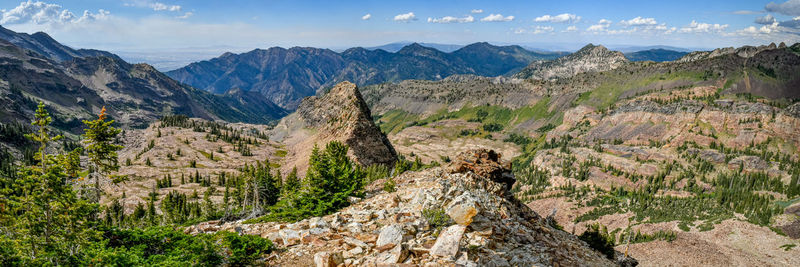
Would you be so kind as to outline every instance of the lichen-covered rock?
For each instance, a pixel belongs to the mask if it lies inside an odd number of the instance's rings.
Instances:
[[[446,210],[447,215],[448,215],[457,223],[464,226],[469,226],[472,222],[474,216],[478,214],[479,210],[476,198],[467,192],[459,196],[453,201],[449,205]]]

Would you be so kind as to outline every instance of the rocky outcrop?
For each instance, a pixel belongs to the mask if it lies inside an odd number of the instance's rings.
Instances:
[[[628,62],[623,53],[616,51],[611,51],[600,45],[597,46],[589,44],[572,54],[550,61],[535,61],[513,76],[517,78],[544,80],[573,77],[577,74],[587,72],[600,72],[615,69]]]
[[[185,232],[194,233],[222,230],[233,231],[240,229],[242,233],[260,235],[271,239],[281,248],[268,257],[270,265],[293,266],[330,266],[340,262],[347,266],[366,266],[403,264],[409,266],[613,266],[614,263],[569,233],[556,229],[510,194],[505,184],[477,174],[470,169],[455,173],[448,171],[459,167],[447,166],[399,175],[396,179],[398,191],[390,193],[381,191],[338,212],[321,218],[312,218],[290,224],[284,223],[243,224],[239,222],[230,222],[219,225],[206,223],[186,228]],[[482,158],[474,164],[475,170],[490,169],[504,165],[496,158]],[[470,151],[459,158],[469,158],[473,155],[491,155],[493,151]],[[453,221],[443,225],[435,222],[435,216],[429,214],[437,214]],[[293,235],[281,234],[289,232]]]
[[[699,60],[712,58],[724,55],[733,54],[743,58],[749,58],[763,51],[770,50],[778,49],[782,49],[786,48],[786,44],[776,45],[774,42],[769,45],[753,46],[744,46],[737,48],[732,47],[720,48],[715,49],[711,51],[700,51],[692,52],[684,56],[677,60],[677,62],[690,62]]]
[[[370,110],[354,83],[343,82],[333,87],[330,91],[319,97],[315,96],[306,98],[296,111],[279,122],[270,135],[270,140],[282,142],[287,146],[289,152],[283,165],[287,172],[293,167],[297,167],[300,174],[305,173],[309,153],[315,145],[322,148],[329,142],[334,140],[342,142],[349,146],[349,155],[358,163],[365,166],[376,164],[392,165],[397,157],[394,149],[386,137],[373,122]]]
[[[478,149],[462,153],[457,156],[455,161],[450,165],[449,170],[452,173],[461,173],[472,172],[480,176],[485,177],[495,182],[505,184],[508,190],[512,187],[515,181],[511,172],[511,167],[510,163],[502,163],[501,159],[501,155],[492,150],[482,149]]]

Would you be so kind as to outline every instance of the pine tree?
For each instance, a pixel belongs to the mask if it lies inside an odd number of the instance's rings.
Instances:
[[[114,144],[115,137],[122,131],[111,126],[114,120],[106,121],[106,109],[103,107],[97,119],[92,121],[83,120],[83,123],[88,127],[84,131],[84,139],[85,150],[94,170],[91,174],[94,178],[95,184],[93,199],[95,202],[99,202],[101,193],[99,186],[99,180],[105,175],[113,171],[117,171],[119,168],[117,151],[123,148],[121,145]]]
[[[297,169],[295,166],[290,173],[287,176],[283,185],[282,195],[287,196],[291,194],[296,192],[299,188],[300,186],[300,182],[297,175]]]
[[[78,152],[68,155],[53,156],[46,153],[48,143],[61,138],[50,136],[48,127],[52,120],[42,104],[40,102],[33,125],[40,127],[37,133],[27,137],[41,144],[37,156],[40,161],[38,167],[28,166],[22,167],[12,180],[3,180],[4,188],[0,189],[3,195],[0,199],[0,220],[3,226],[3,237],[16,237],[14,249],[27,260],[26,265],[71,265],[75,255],[88,245],[88,240],[96,236],[90,214],[96,213],[96,207],[78,198],[72,188],[71,182],[79,172],[80,164],[75,162],[74,157]]]
[[[36,133],[26,134],[26,137],[36,142],[40,142],[40,146],[37,155],[40,161],[41,167],[41,173],[44,174],[47,168],[46,165],[47,162],[46,155],[47,144],[51,142],[56,141],[62,138],[62,135],[52,136],[50,134],[49,124],[52,122],[52,119],[47,111],[43,102],[39,102],[38,107],[35,113],[35,118],[31,124],[38,127],[38,132]]]

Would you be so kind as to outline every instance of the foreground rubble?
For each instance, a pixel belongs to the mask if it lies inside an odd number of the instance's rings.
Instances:
[[[206,222],[186,229],[187,233],[231,231],[262,236],[271,239],[279,248],[265,260],[271,265],[290,266],[611,266],[615,264],[574,236],[551,226],[546,221],[513,197],[508,190],[508,183],[513,181],[506,166],[500,163],[499,156],[492,151],[476,150],[460,154],[452,165],[401,175],[395,179],[398,191],[390,193],[377,190],[382,181],[375,181],[365,200],[353,199],[354,204],[332,215],[308,219],[293,223],[272,223],[244,224],[239,221],[223,223],[216,221]]]

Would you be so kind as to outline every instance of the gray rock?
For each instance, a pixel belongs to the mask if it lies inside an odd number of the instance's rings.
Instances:
[[[345,243],[358,247],[367,248],[368,246],[369,245],[362,241],[351,237],[345,236],[343,239]]]
[[[403,240],[403,236],[404,232],[402,226],[398,224],[392,224],[383,227],[380,232],[380,233],[376,242],[376,246],[379,247],[383,246],[387,244],[391,244],[400,245]]]
[[[369,221],[373,218],[374,214],[373,211],[369,210],[361,210],[351,213],[352,217],[352,219],[354,222],[364,223]]]
[[[361,233],[363,230],[363,226],[362,224],[357,222],[352,222],[354,223],[347,224],[346,227],[347,231],[351,232],[352,233]]]
[[[430,251],[431,256],[437,256],[450,258],[455,257],[458,252],[460,242],[466,229],[466,226],[458,224],[449,227],[442,231]]]
[[[314,228],[329,228],[330,226],[325,220],[320,217],[309,218],[309,227]]]
[[[408,252],[404,248],[402,244],[397,244],[391,249],[377,255],[377,263],[389,264],[400,263],[408,256]]]
[[[477,263],[469,260],[468,255],[466,252],[462,252],[456,261],[456,264],[466,267],[478,267]]]
[[[296,245],[300,243],[301,239],[300,233],[294,230],[288,229],[283,229],[279,231],[279,234],[282,240],[283,240],[284,246],[289,246]]]
[[[357,246],[357,247],[354,248],[344,252],[342,254],[344,258],[351,258],[358,255],[363,253],[364,251],[362,248]]]
[[[314,263],[316,267],[335,267],[344,261],[340,253],[325,252],[319,252],[314,255]]]

